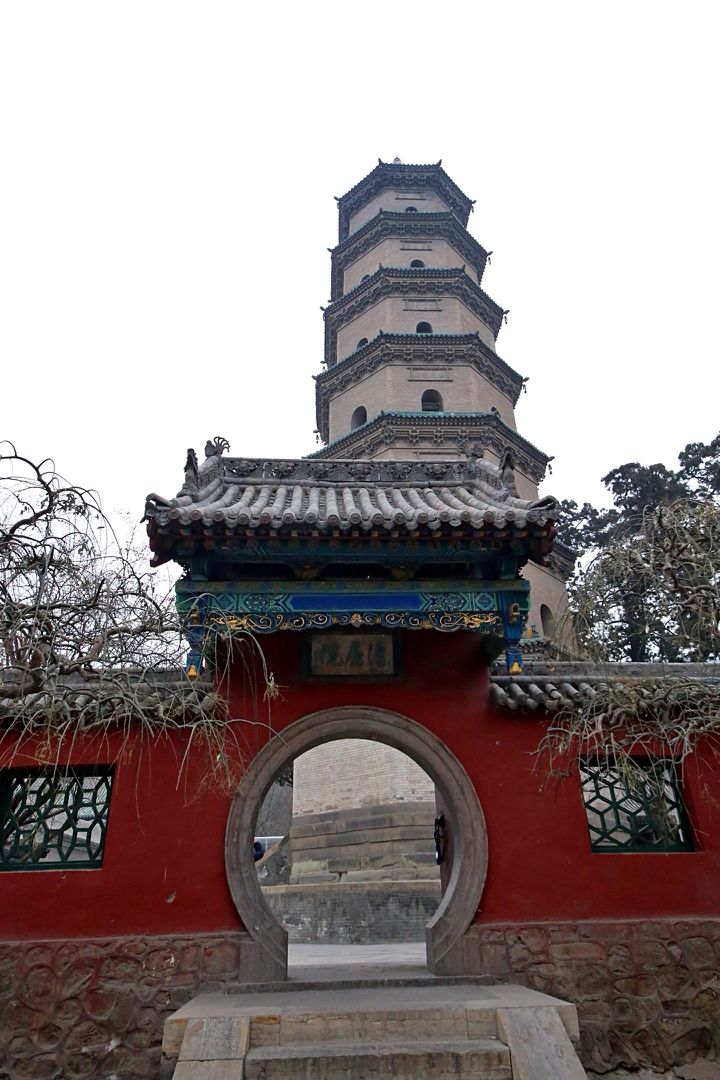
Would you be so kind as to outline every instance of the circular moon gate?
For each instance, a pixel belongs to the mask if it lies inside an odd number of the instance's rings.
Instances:
[[[261,950],[269,979],[286,978],[288,935],[265,902],[254,865],[253,846],[256,819],[263,799],[275,778],[300,754],[320,744],[340,739],[366,739],[384,743],[408,755],[430,776],[439,792],[453,835],[453,859],[449,881],[439,906],[426,927],[427,965],[434,974],[468,974],[461,942],[478,909],[487,871],[487,835],[483,812],[472,783],[463,766],[438,736],[413,720],[391,711],[361,706],[343,706],[313,713],[301,718],[276,735],[258,753],[246,771],[231,804],[226,831],[225,857],[227,878],[233,900],[246,929]]]

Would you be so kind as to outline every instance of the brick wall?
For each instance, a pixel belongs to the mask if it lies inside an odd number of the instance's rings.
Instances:
[[[368,808],[361,807],[295,817],[290,834],[292,865],[290,883],[303,884],[337,881],[438,879],[439,871],[435,858],[434,835],[435,803],[392,803]]]
[[[411,240],[397,237],[385,239],[350,265],[344,273],[344,293],[349,292],[359,284],[364,275],[374,273],[381,267],[410,267],[411,261],[420,259],[428,267],[458,268],[465,265],[466,274],[478,285],[477,273],[455,249],[449,242],[443,239]]]
[[[405,191],[399,192],[388,189],[381,192],[358,210],[349,220],[349,234],[353,233],[369,220],[376,216],[380,209],[392,212],[404,212],[408,205],[415,206],[419,212],[447,212],[449,208],[435,192],[425,189],[417,191]]]
[[[495,350],[495,337],[492,330],[476,315],[454,296],[426,297],[419,293],[418,298],[391,296],[379,301],[338,330],[336,359],[340,360],[348,356],[356,350],[358,340],[364,337],[371,341],[382,330],[387,333],[414,333],[418,322],[429,321],[435,333],[479,333],[481,339],[491,349]]]
[[[428,363],[410,365],[394,364],[384,366],[333,397],[329,407],[329,436],[331,441],[350,433],[353,410],[361,405],[366,408],[368,420],[372,420],[391,405],[393,410],[406,411],[422,411],[422,394],[427,389],[435,389],[442,395],[444,411],[468,411],[489,412],[493,407],[498,409],[504,423],[515,431],[516,425],[512,402],[470,365],[457,364],[445,367]]]
[[[406,755],[394,748],[370,741],[353,739],[336,741],[313,749],[297,758],[294,764],[293,816],[397,802],[426,802],[434,804],[434,784],[428,775]]]

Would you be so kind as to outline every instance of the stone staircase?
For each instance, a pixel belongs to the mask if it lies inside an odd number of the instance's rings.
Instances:
[[[517,986],[482,986],[463,984],[384,986],[200,995],[166,1020],[162,1050],[168,1057],[178,1057],[173,1080],[407,1080],[587,1080],[572,1043],[578,1036],[576,1009],[569,1004]]]

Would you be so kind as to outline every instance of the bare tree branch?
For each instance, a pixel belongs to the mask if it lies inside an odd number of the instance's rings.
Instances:
[[[184,623],[176,608],[172,580],[150,569],[146,550],[130,541],[121,542],[104,514],[97,494],[67,482],[48,459],[38,464],[18,453],[12,443],[0,443],[0,723],[5,732],[0,763],[7,760],[29,734],[56,744],[75,733],[102,734],[119,728],[127,734],[132,728],[153,737],[169,731],[182,732],[190,745],[203,743],[210,772],[219,783],[233,783],[247,753],[238,724],[268,723],[267,702],[277,691],[256,640],[249,634],[233,638],[232,649],[212,649],[216,659],[242,653],[246,676],[252,677],[252,716],[234,719],[212,682],[188,679],[182,666],[187,649]],[[220,625],[214,637],[230,640]]]

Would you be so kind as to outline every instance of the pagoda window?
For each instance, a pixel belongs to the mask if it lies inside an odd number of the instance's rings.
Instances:
[[[113,766],[66,766],[47,769],[34,767],[0,770],[0,870],[16,871],[49,869],[58,870],[100,867],[103,859],[113,774]]]
[[[409,206],[405,208],[405,212],[408,213],[416,213],[418,212],[416,207],[414,206]]]
[[[422,260],[416,259],[411,261],[410,266],[412,268],[425,268],[425,264]]]
[[[692,832],[673,764],[669,760],[633,758],[616,763],[605,757],[580,763],[580,773],[583,798],[592,852],[678,852],[693,850]]]
[[[540,610],[540,614],[543,636],[547,638],[553,638],[555,631],[555,620],[552,612],[549,606],[545,604],[542,604]]]
[[[368,340],[365,336],[358,341],[356,348],[359,349],[363,347],[368,344]]]
[[[361,283],[369,279],[371,275],[368,273],[369,274],[364,274],[361,279]]]
[[[361,426],[367,422],[367,409],[363,406],[358,406],[351,415],[351,430],[354,430]]]
[[[417,324],[416,329],[416,333],[421,334],[429,334],[433,333],[432,326],[429,322],[422,321]]]
[[[421,401],[422,412],[443,412],[443,400],[441,395],[437,390],[429,389],[423,393]]]

